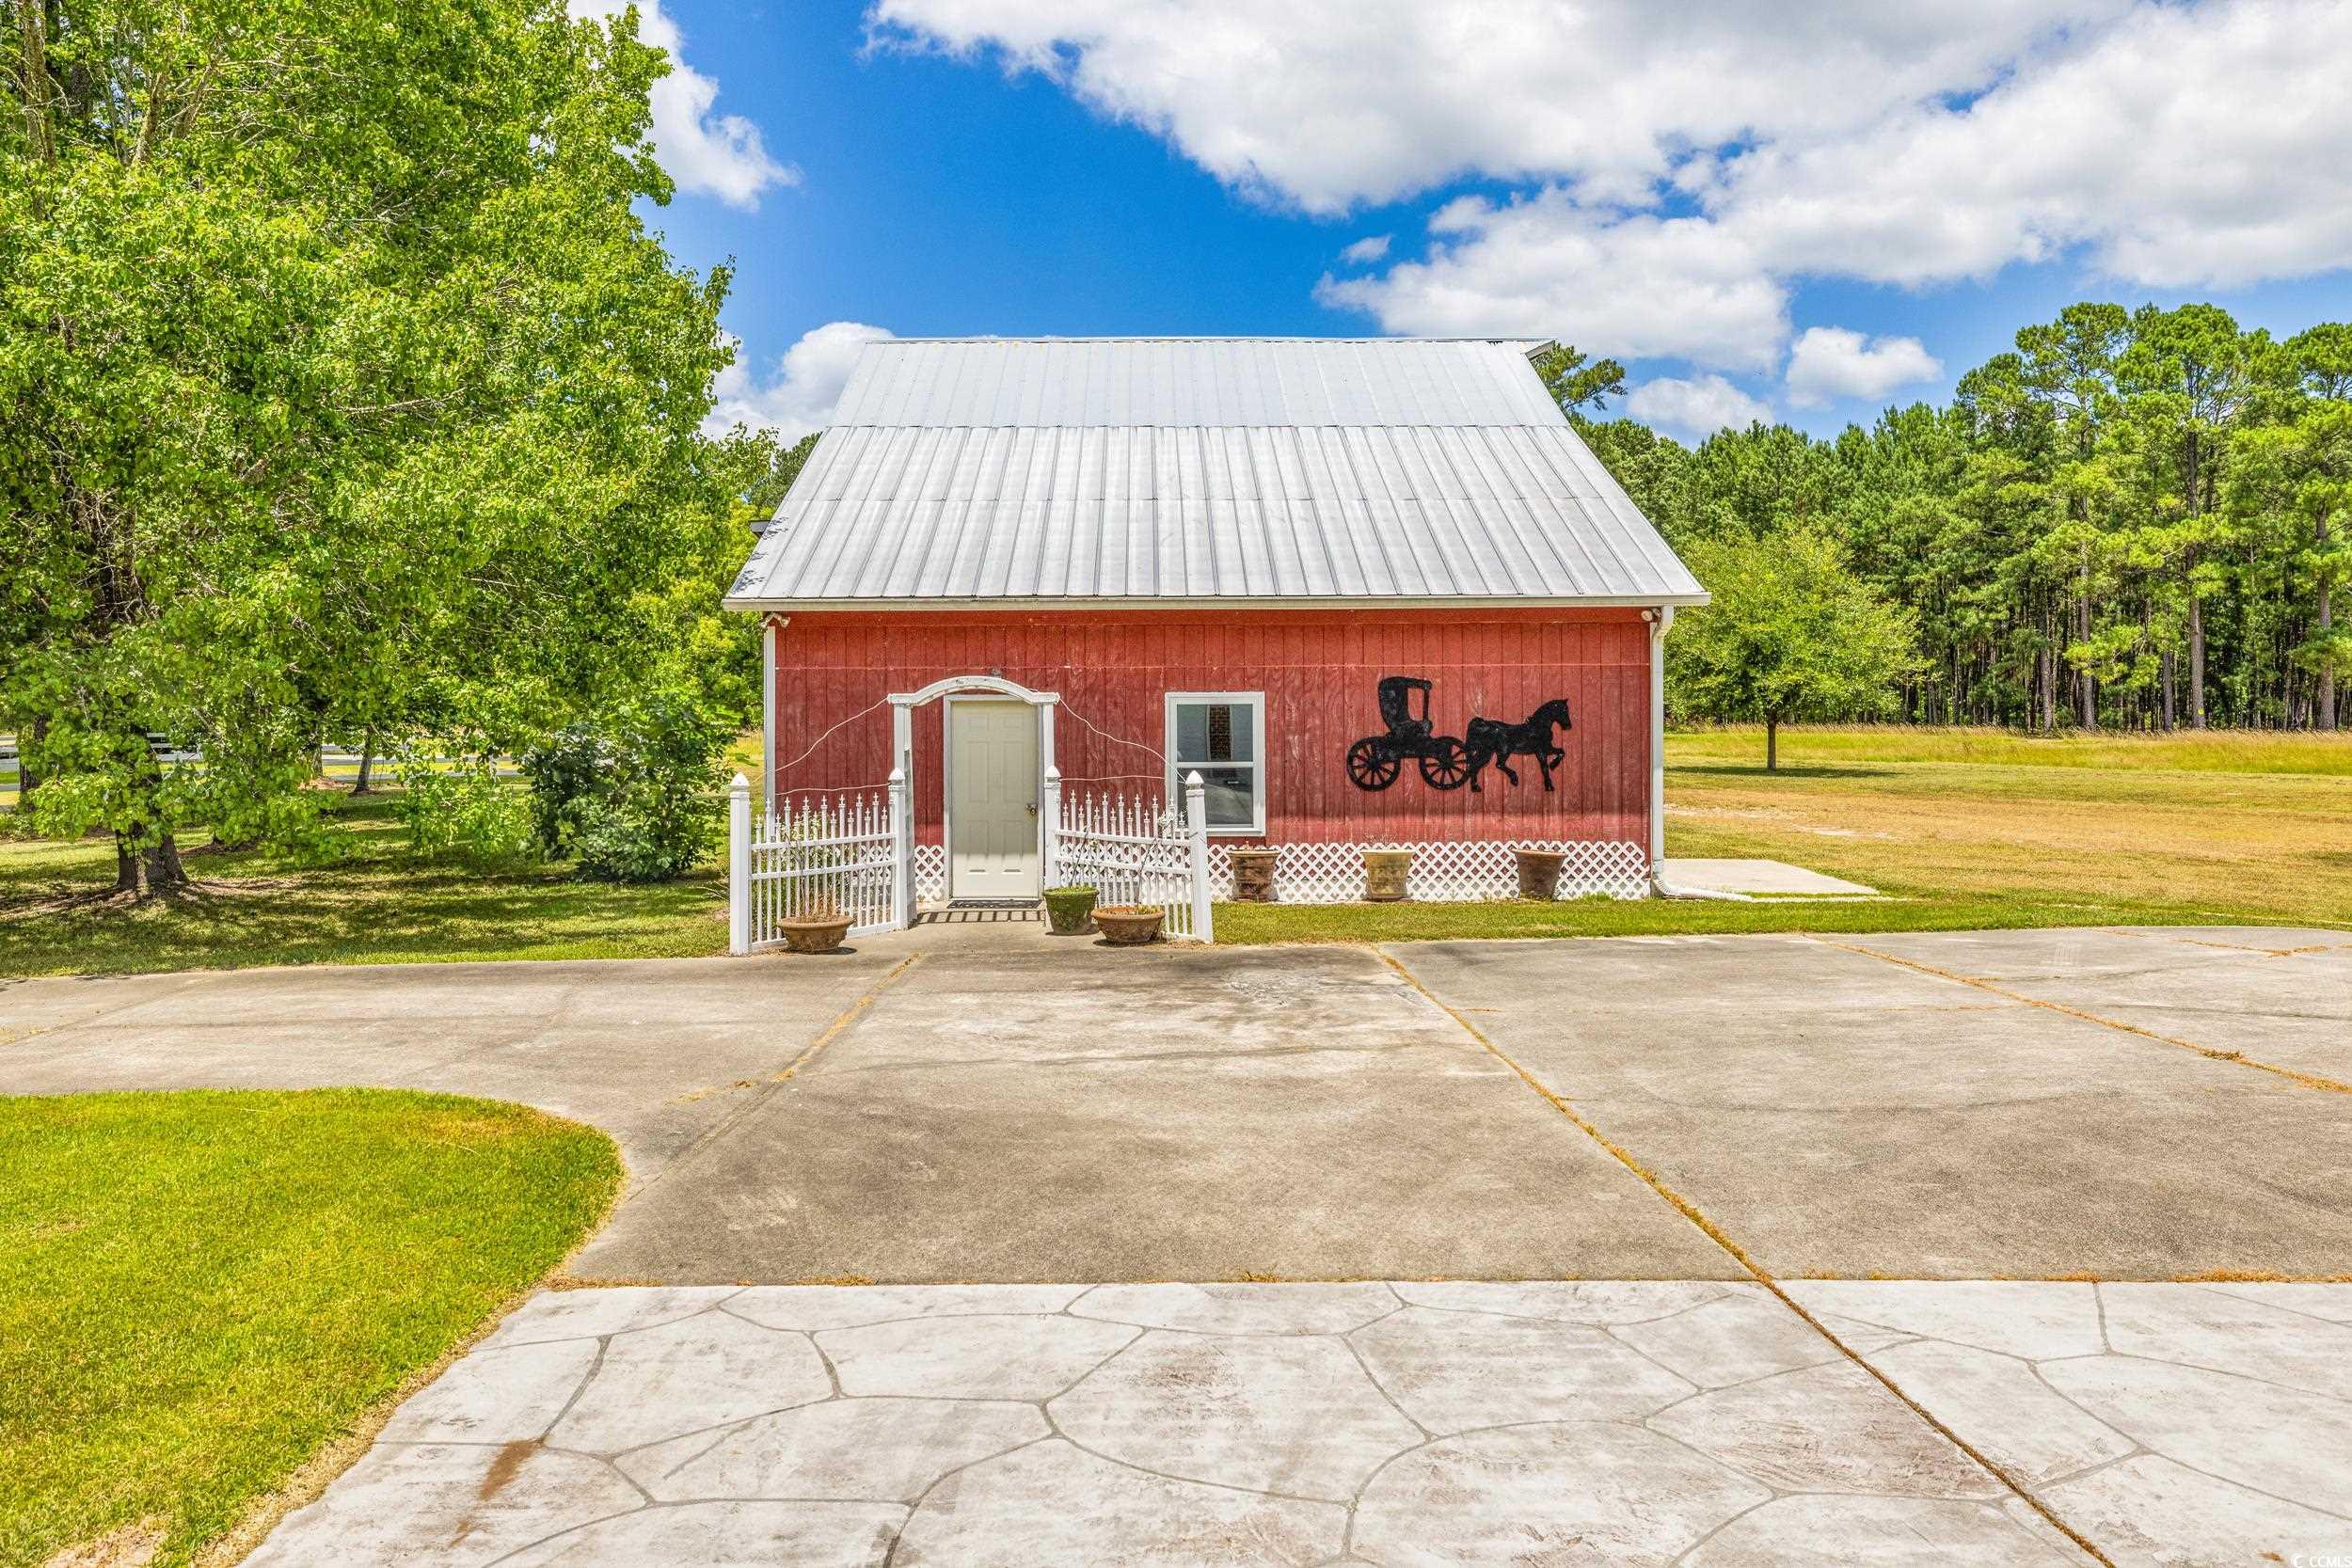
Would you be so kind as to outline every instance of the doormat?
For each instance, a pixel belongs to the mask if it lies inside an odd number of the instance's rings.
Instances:
[[[961,897],[950,900],[947,907],[952,910],[1032,910],[1038,907],[1040,901],[1035,897]]]

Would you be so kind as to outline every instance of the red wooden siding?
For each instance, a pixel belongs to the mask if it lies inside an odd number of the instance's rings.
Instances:
[[[1165,693],[1177,690],[1264,691],[1268,837],[1277,841],[1424,840],[1518,837],[1647,841],[1648,631],[1637,610],[1484,610],[796,613],[775,632],[776,788],[780,794],[878,784],[887,779],[891,715],[884,695],[916,690],[946,675],[988,673],[1061,696],[1055,757],[1068,784],[1159,792]],[[1473,714],[1518,722],[1552,696],[1566,696],[1574,721],[1551,795],[1532,762],[1514,761],[1523,782],[1515,787],[1490,768],[1482,792],[1431,790],[1409,762],[1390,790],[1366,794],[1347,780],[1343,754],[1356,738],[1382,732],[1375,685],[1387,673],[1431,679],[1430,716],[1438,732],[1461,736]],[[926,841],[936,842],[941,802],[942,705],[915,711],[916,812]]]

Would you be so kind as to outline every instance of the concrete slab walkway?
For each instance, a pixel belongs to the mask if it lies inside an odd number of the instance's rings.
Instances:
[[[1827,1283],[1790,1286],[1812,1322],[1755,1283],[1397,1284],[674,1288],[543,1293],[402,1410],[369,1454],[249,1559],[256,1568],[393,1564],[826,1568],[1236,1568],[1245,1564],[1422,1568],[1466,1564],[2063,1564],[2093,1561],[2052,1519],[2118,1564],[2308,1561],[2352,1546],[2352,1288]]]
[[[1856,896],[1875,895],[1876,889],[1789,863],[1767,859],[1668,858],[1663,863],[1664,878],[1673,886],[1756,895],[1825,895]]]

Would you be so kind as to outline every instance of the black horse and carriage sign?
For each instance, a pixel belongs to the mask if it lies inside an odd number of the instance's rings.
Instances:
[[[1386,790],[1401,776],[1406,761],[1413,762],[1425,784],[1448,792],[1468,784],[1473,792],[1482,791],[1481,774],[1490,765],[1516,785],[1521,781],[1509,759],[1523,756],[1536,760],[1546,791],[1554,790],[1553,770],[1566,756],[1557,742],[1557,732],[1572,729],[1567,701],[1561,697],[1544,703],[1525,721],[1515,723],[1473,716],[1463,737],[1436,734],[1427,713],[1432,681],[1416,677],[1388,674],[1378,682],[1378,706],[1387,733],[1358,739],[1345,753],[1349,780],[1366,793]]]

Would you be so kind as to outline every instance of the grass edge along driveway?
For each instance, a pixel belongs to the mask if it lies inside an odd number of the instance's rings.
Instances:
[[[0,1566],[36,1568],[63,1548],[113,1535],[119,1546],[159,1539],[156,1565],[232,1560],[286,1500],[278,1492],[340,1438],[368,1435],[395,1401],[556,1266],[606,1213],[621,1182],[618,1150],[602,1132],[519,1106],[440,1094],[347,1089],[291,1092],[191,1091],[0,1099]]]

